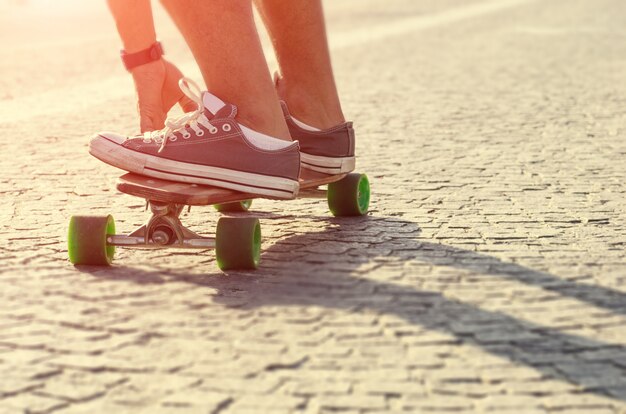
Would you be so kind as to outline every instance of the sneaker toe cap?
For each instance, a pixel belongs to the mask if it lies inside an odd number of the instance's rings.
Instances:
[[[105,139],[117,144],[121,145],[126,141],[127,137],[122,135],[117,134],[112,132],[104,131],[106,132],[100,132],[93,137],[92,140],[96,140]]]

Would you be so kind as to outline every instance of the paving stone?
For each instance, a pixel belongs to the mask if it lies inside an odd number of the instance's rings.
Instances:
[[[177,410],[190,412],[192,411],[215,412],[228,407],[232,404],[233,398],[227,394],[209,392],[198,389],[184,389],[179,392],[167,396],[160,401],[160,408],[165,412],[169,410],[173,411]]]
[[[401,399],[401,405],[405,411],[424,412],[454,412],[473,411],[474,409],[476,400],[471,398],[458,396],[439,396],[431,395],[427,397],[409,395]]]
[[[18,395],[2,399],[1,401],[2,409],[11,412],[19,412],[42,413],[49,412],[61,409],[69,405],[67,402],[62,400],[35,395],[27,393],[23,393]]]
[[[383,409],[387,407],[387,404],[385,398],[381,396],[363,395],[355,394],[357,395],[333,396],[325,396],[320,399],[320,405],[322,409],[339,411],[348,410],[368,410]]]
[[[259,396],[245,395],[235,400],[229,408],[232,412],[237,412],[240,410],[246,410],[255,409],[259,411],[286,411],[304,408],[306,404],[305,398],[273,394],[275,395]]]

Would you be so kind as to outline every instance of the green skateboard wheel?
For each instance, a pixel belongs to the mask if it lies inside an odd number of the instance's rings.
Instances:
[[[370,187],[368,178],[365,174],[351,173],[342,179],[328,185],[327,197],[329,208],[334,216],[361,216],[366,214],[369,208],[370,196]]]
[[[113,259],[115,250],[115,246],[107,245],[107,236],[115,234],[115,224],[112,215],[106,216],[72,216],[70,220],[68,231],[68,254],[70,262],[75,265],[110,265]]]
[[[216,257],[218,266],[222,270],[245,269],[256,269],[260,261],[261,231],[258,218],[253,218],[247,217],[243,218],[223,217],[218,220],[216,235]]]
[[[214,207],[217,211],[222,212],[247,212],[252,204],[252,200],[251,199],[238,202],[225,203],[219,204],[215,204]]]

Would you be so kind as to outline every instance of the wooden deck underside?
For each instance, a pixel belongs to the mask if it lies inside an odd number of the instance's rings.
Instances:
[[[117,189],[122,192],[131,195],[154,201],[187,205],[209,205],[240,201],[257,198],[270,198],[212,186],[183,183],[153,178],[131,173],[127,173],[120,177],[117,184]],[[300,189],[303,190],[316,188],[322,185],[337,181],[348,174],[332,175],[302,169],[300,180]]]

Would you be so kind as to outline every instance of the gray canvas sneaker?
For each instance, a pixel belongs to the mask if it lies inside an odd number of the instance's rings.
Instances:
[[[355,169],[355,135],[352,122],[345,122],[328,129],[322,130],[309,126],[298,120],[290,113],[286,102],[281,100],[281,107],[292,138],[300,142],[301,162],[303,168],[329,174],[336,174],[349,173]],[[275,71],[274,78],[275,88],[279,96],[283,97],[284,83],[279,73]]]
[[[188,85],[193,85],[199,91],[198,85],[187,79],[181,79],[179,84],[184,93],[198,103],[198,109],[175,120],[168,120],[163,130],[146,133],[142,136],[129,137],[110,132],[102,132],[94,136],[90,142],[89,152],[95,157],[110,165],[135,173],[162,179],[222,187],[272,198],[289,199],[295,197],[299,188],[298,179],[300,167],[299,143],[274,138],[252,130],[238,123],[235,118],[238,109],[233,105],[227,104],[208,92],[195,94]]]
[[[331,128],[323,130],[314,130],[307,127],[292,117],[285,102],[281,101],[283,112],[292,138],[300,143],[301,163],[303,168],[329,174],[336,174],[349,173],[355,169],[355,137],[352,122],[346,122]]]

